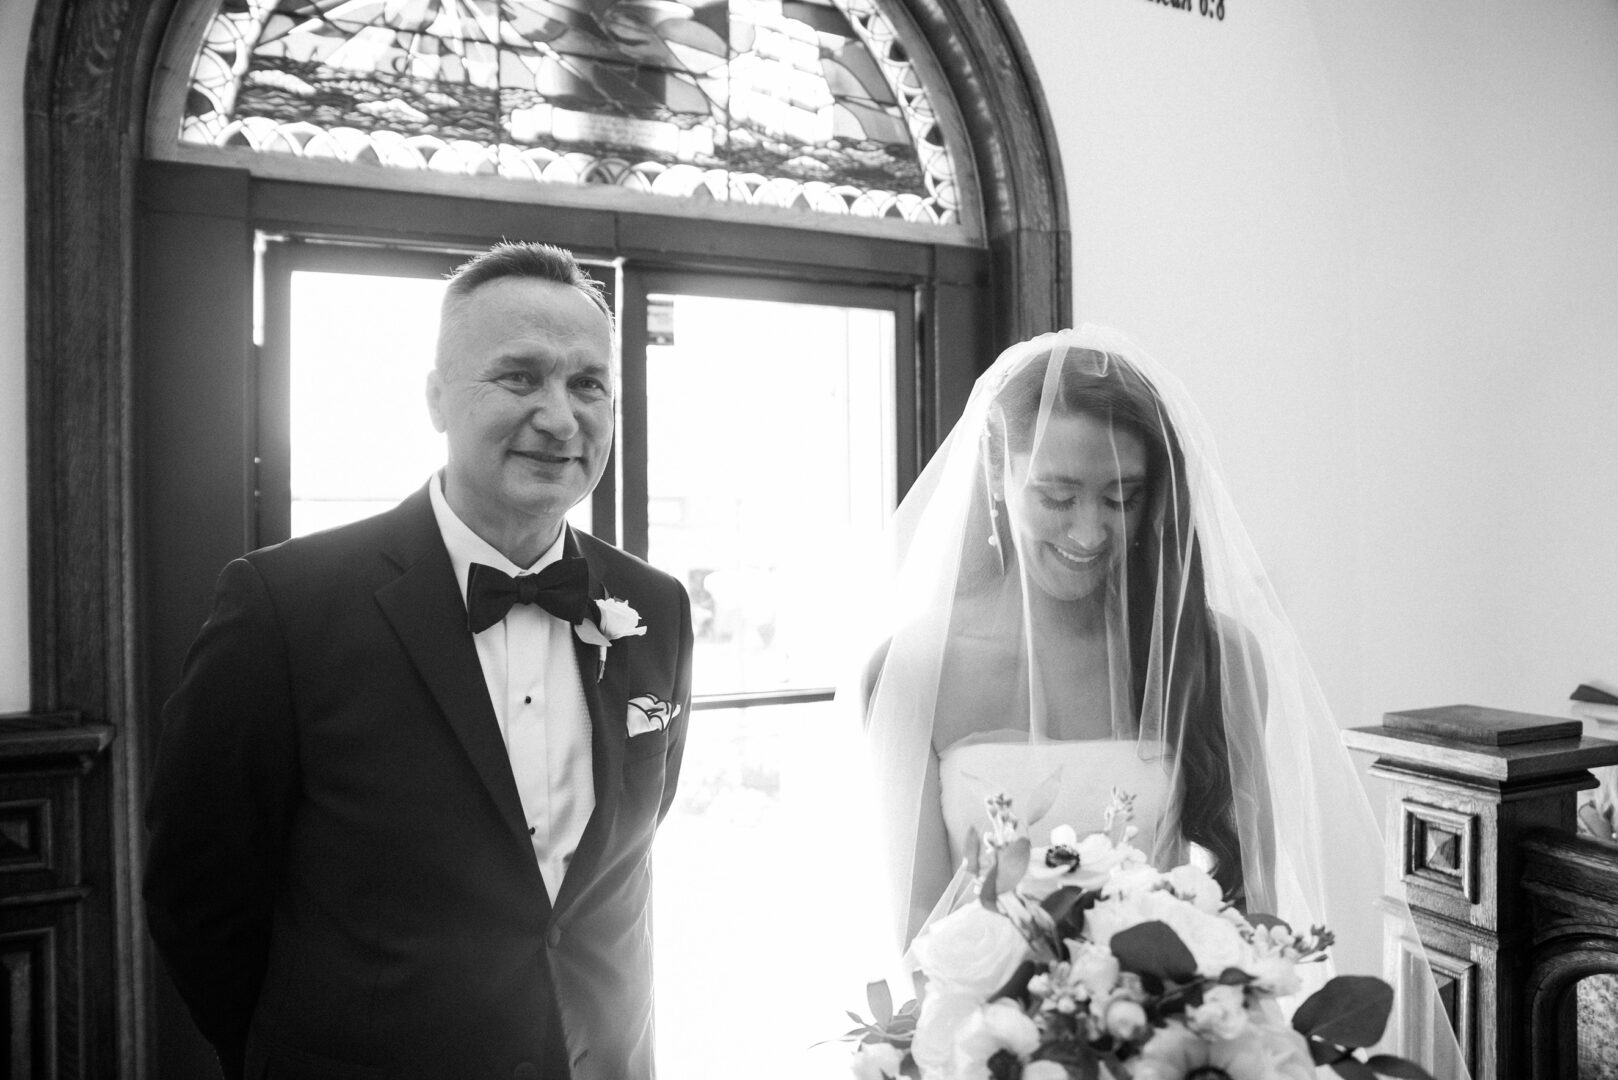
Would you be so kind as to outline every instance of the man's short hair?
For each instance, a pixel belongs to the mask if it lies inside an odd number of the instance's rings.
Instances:
[[[462,264],[448,277],[441,310],[440,344],[456,310],[476,289],[492,281],[508,277],[533,278],[578,288],[606,317],[610,327],[614,322],[613,313],[608,304],[601,284],[583,269],[570,251],[550,244],[508,241],[499,243]],[[446,362],[440,347],[438,362],[441,367]]]

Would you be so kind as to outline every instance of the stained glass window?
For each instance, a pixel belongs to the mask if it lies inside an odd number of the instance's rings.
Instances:
[[[648,193],[947,225],[961,223],[958,186],[939,117],[903,42],[872,0],[224,0],[195,59],[179,135],[180,142],[372,165],[575,184],[615,185]]]

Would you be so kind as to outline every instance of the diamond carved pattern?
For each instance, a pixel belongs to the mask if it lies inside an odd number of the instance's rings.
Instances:
[[[48,868],[50,860],[49,802],[44,799],[30,799],[0,803],[0,871],[28,871]]]
[[[1404,877],[1464,899],[1469,904],[1479,902],[1478,870],[1479,821],[1476,815],[1460,813],[1406,799],[1402,801]]]

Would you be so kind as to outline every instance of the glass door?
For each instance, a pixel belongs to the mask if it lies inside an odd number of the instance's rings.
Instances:
[[[861,755],[858,720],[833,693],[858,665],[847,643],[865,638],[858,624],[862,573],[914,464],[914,416],[905,390],[914,384],[913,305],[908,290],[829,287],[677,274],[625,275],[625,403],[641,398],[647,413],[625,429],[626,538],[690,590],[695,624],[694,702],[678,797],[654,847],[658,1063],[663,1080],[753,1076],[810,1077],[835,1072],[846,1047],[809,1048],[847,1028],[846,1008],[862,1008],[865,981],[883,974],[879,917],[857,854],[865,846],[852,783]],[[644,506],[644,520],[634,521],[629,506]]]

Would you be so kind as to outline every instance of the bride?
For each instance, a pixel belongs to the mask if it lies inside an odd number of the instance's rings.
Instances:
[[[1336,933],[1335,966],[1344,973],[1381,974],[1385,932],[1411,933],[1401,904],[1382,905],[1384,852],[1378,826],[1328,708],[1228,499],[1204,423],[1180,383],[1119,333],[1088,326],[1036,338],[1006,350],[977,382],[962,418],[900,506],[886,640],[867,672],[863,702],[895,936],[906,946],[933,913],[957,903],[969,838],[985,826],[985,797],[1008,794],[1037,846],[1057,824],[1099,832],[1114,787],[1134,795],[1135,842],[1161,869],[1190,860],[1210,870],[1231,902],[1299,926],[1326,925]],[[1423,1002],[1424,1029],[1440,1014]]]

